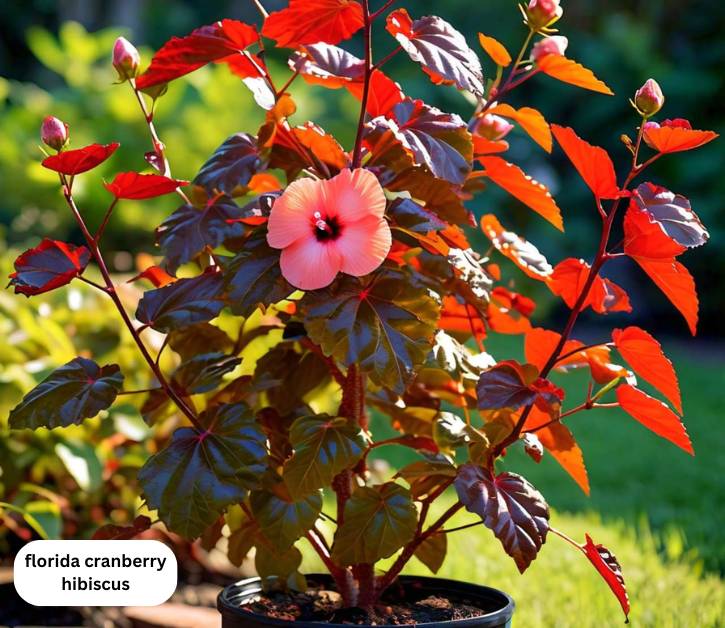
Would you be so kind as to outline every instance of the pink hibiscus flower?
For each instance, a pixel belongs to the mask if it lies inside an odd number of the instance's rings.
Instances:
[[[267,240],[270,246],[282,250],[280,261],[282,275],[294,286],[303,290],[320,289],[330,284],[340,271],[357,277],[366,275],[380,266],[390,250],[392,241],[390,229],[384,217],[386,202],[383,190],[377,179],[370,171],[362,169],[345,169],[330,180],[301,179],[293,182],[275,202],[270,212]]]

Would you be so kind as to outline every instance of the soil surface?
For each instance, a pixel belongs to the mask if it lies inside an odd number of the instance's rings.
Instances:
[[[343,624],[396,625],[404,625],[465,619],[481,616],[491,611],[479,607],[473,600],[461,599],[452,600],[444,595],[434,595],[417,600],[384,599],[369,612],[361,608],[342,608],[341,596],[337,592],[318,588],[312,588],[303,593],[289,592],[272,592],[255,596],[251,601],[242,607],[248,611],[287,621],[302,621],[325,622]]]

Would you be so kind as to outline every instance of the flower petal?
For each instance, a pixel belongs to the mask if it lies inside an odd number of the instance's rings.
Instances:
[[[334,280],[342,265],[342,259],[334,243],[319,242],[314,236],[310,235],[298,240],[281,252],[280,263],[282,273],[289,283],[301,290],[313,290],[325,287]]]
[[[373,173],[364,169],[342,169],[339,174],[325,183],[325,209],[328,216],[338,216],[343,224],[357,221],[371,215],[380,218],[384,215],[386,200],[382,187]]]
[[[369,216],[364,219],[350,224],[346,224],[339,238],[335,241],[335,245],[338,250],[342,260],[342,271],[353,276],[363,276],[378,268],[385,259],[392,245],[391,232],[387,222],[383,219],[373,216]]]
[[[267,240],[269,245],[274,248],[285,248],[300,239],[311,235],[314,230],[312,214],[323,206],[323,182],[308,178],[304,178],[295,181],[289,185],[285,191],[274,203],[269,216]]]

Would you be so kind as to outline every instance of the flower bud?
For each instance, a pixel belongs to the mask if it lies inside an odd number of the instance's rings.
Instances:
[[[541,58],[548,55],[555,55],[562,56],[564,55],[568,45],[568,39],[564,36],[549,36],[539,41],[532,47],[531,56],[531,60],[536,62]]]
[[[537,31],[546,27],[558,20],[563,15],[563,10],[560,5],[560,0],[530,0],[529,4],[525,11],[528,23],[531,28]]]
[[[660,87],[655,80],[650,78],[645,83],[635,94],[634,103],[638,111],[647,117],[654,115],[662,108],[665,100],[664,96]]]
[[[47,116],[42,122],[40,134],[42,142],[59,152],[65,146],[69,138],[68,125],[63,122],[59,119],[53,116]]]
[[[119,75],[119,80],[124,81],[137,76],[140,58],[137,48],[123,37],[119,37],[114,44],[112,59],[112,63]]]
[[[475,133],[491,141],[495,141],[503,139],[515,126],[498,115],[492,114],[485,114],[476,121]]]

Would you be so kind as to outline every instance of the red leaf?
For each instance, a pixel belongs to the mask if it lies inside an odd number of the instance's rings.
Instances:
[[[685,319],[693,336],[696,334],[699,302],[694,280],[687,269],[673,258],[660,260],[656,260],[633,256],[635,260],[650,278],[660,289],[680,312]]]
[[[90,259],[90,253],[85,246],[78,247],[64,242],[51,240],[46,238],[36,247],[23,252],[14,262],[15,272],[10,275],[10,285],[14,286],[15,292],[30,296],[44,293],[69,283],[75,278],[82,274]]]
[[[72,176],[85,172],[94,168],[103,162],[111,156],[119,146],[118,142],[105,145],[92,144],[82,148],[73,150],[65,151],[46,158],[42,161],[42,165],[49,169],[68,176]]]
[[[547,283],[552,292],[562,298],[569,308],[573,309],[585,286],[590,270],[590,265],[580,259],[568,258],[557,264]],[[606,314],[610,312],[624,311],[629,312],[631,308],[628,297],[622,288],[607,279],[603,279],[597,274],[582,305],[582,310],[590,306],[596,312],[600,314]]]
[[[459,303],[454,295],[444,296],[438,327],[443,330],[473,335],[480,344],[486,337],[486,328],[476,308],[466,303]]]
[[[142,515],[135,518],[132,524],[128,526],[120,526],[112,524],[105,525],[96,530],[92,537],[93,540],[130,540],[143,533],[151,527],[151,518]]]
[[[655,260],[662,260],[671,259],[683,253],[686,249],[671,238],[665,233],[661,226],[647,211],[641,209],[633,198],[625,214],[624,223],[624,252],[634,258],[643,258]]]
[[[590,536],[586,534],[586,543],[583,548],[587,557],[607,583],[619,602],[625,615],[627,623],[629,622],[628,616],[630,611],[630,605],[621,568],[615,556],[605,547],[599,544],[595,545]]]
[[[108,191],[118,199],[129,199],[140,200],[152,198],[170,193],[181,186],[187,185],[187,181],[176,180],[161,175],[151,174],[142,174],[134,172],[126,172],[117,174],[113,181],[104,185]]]
[[[561,55],[553,54],[549,54],[537,60],[538,69],[546,74],[563,82],[604,94],[609,95],[613,95],[612,90],[603,82],[596,77],[592,71],[573,60],[567,58]]]
[[[162,287],[171,283],[175,282],[177,278],[167,273],[165,269],[155,265],[148,268],[132,278],[128,282],[134,282],[142,279],[146,279],[152,283],[157,288]]]
[[[404,101],[404,96],[399,85],[391,79],[380,70],[376,70],[372,73],[368,100],[366,106],[366,111],[371,117],[384,116],[388,116],[395,106]],[[347,86],[348,91],[359,100],[362,100],[363,86],[363,82],[358,83],[352,83]]]
[[[276,40],[278,46],[292,48],[302,45],[320,42],[335,44],[348,39],[364,26],[362,8],[358,1],[351,0],[290,0],[288,8],[272,13],[266,18],[262,30],[264,36]]]
[[[201,27],[184,37],[174,37],[165,43],[155,54],[148,69],[136,79],[137,88],[144,89],[170,81],[190,73],[210,62],[222,60],[228,57],[234,72],[244,76],[260,76],[257,67],[247,59],[241,60],[240,53],[258,40],[257,28],[235,20],[223,20],[210,25]],[[263,67],[261,60],[256,59],[257,66]]]
[[[405,9],[398,9],[389,14],[387,18],[386,28],[413,60],[419,63],[435,83],[445,83],[454,84],[460,89],[467,90],[476,95],[482,97],[484,92],[482,67],[478,58],[468,45],[463,35],[444,20],[436,16],[427,16],[413,21]]]
[[[528,242],[513,232],[507,231],[493,214],[485,214],[481,220],[481,228],[484,234],[489,238],[496,249],[514,263],[529,277],[543,281],[552,274],[553,269],[546,259],[533,244]]]
[[[485,175],[495,183],[523,203],[541,215],[558,229],[563,231],[563,224],[560,210],[546,187],[526,174],[516,166],[499,157],[491,156],[483,156],[478,159],[485,169]]]
[[[503,140],[489,140],[478,135],[473,135],[473,141],[474,157],[476,158],[487,155],[505,152],[509,149],[509,143]]]
[[[638,389],[628,384],[622,384],[616,390],[616,396],[621,408],[631,416],[656,434],[670,441],[688,453],[694,456],[694,453],[690,439],[680,418],[668,408],[666,404],[650,396]]]
[[[528,107],[523,107],[517,110],[505,103],[501,103],[491,108],[488,113],[499,115],[516,121],[529,136],[546,151],[550,153],[552,149],[552,139],[550,127],[543,115],[538,110]]]
[[[632,309],[628,295],[622,288],[605,277],[600,284],[597,280],[592,289],[592,307],[594,311],[600,314],[606,314],[612,312],[631,312]]]
[[[507,289],[502,286],[497,286],[492,291],[488,311],[488,323],[491,329],[497,333],[512,334],[525,333],[532,328],[529,318],[535,307],[535,303],[530,299]]]
[[[630,366],[638,375],[651,384],[669,400],[681,414],[682,412],[682,402],[677,377],[673,366],[669,359],[665,356],[658,341],[644,330],[634,326],[630,326],[623,330],[617,329],[613,330],[612,338],[618,351]]]
[[[540,328],[533,328],[526,334],[524,348],[526,361],[536,366],[540,371],[544,366],[552,354],[560,339],[560,335],[556,332]],[[562,350],[562,355],[585,346],[577,340],[568,340],[565,344]],[[583,352],[571,356],[567,363],[576,363],[586,359]]]
[[[512,58],[504,45],[494,38],[483,34],[484,33],[479,33],[479,42],[481,46],[489,56],[498,66],[505,67],[511,64]]]
[[[617,199],[621,193],[617,185],[616,175],[613,164],[608,154],[603,148],[592,145],[579,137],[571,128],[552,124],[551,129],[556,139],[587,185],[592,191],[597,199]]]
[[[651,148],[665,154],[694,149],[704,145],[717,138],[718,134],[712,131],[693,130],[689,122],[682,120],[666,120],[659,126],[651,124],[644,129],[644,140]]]

